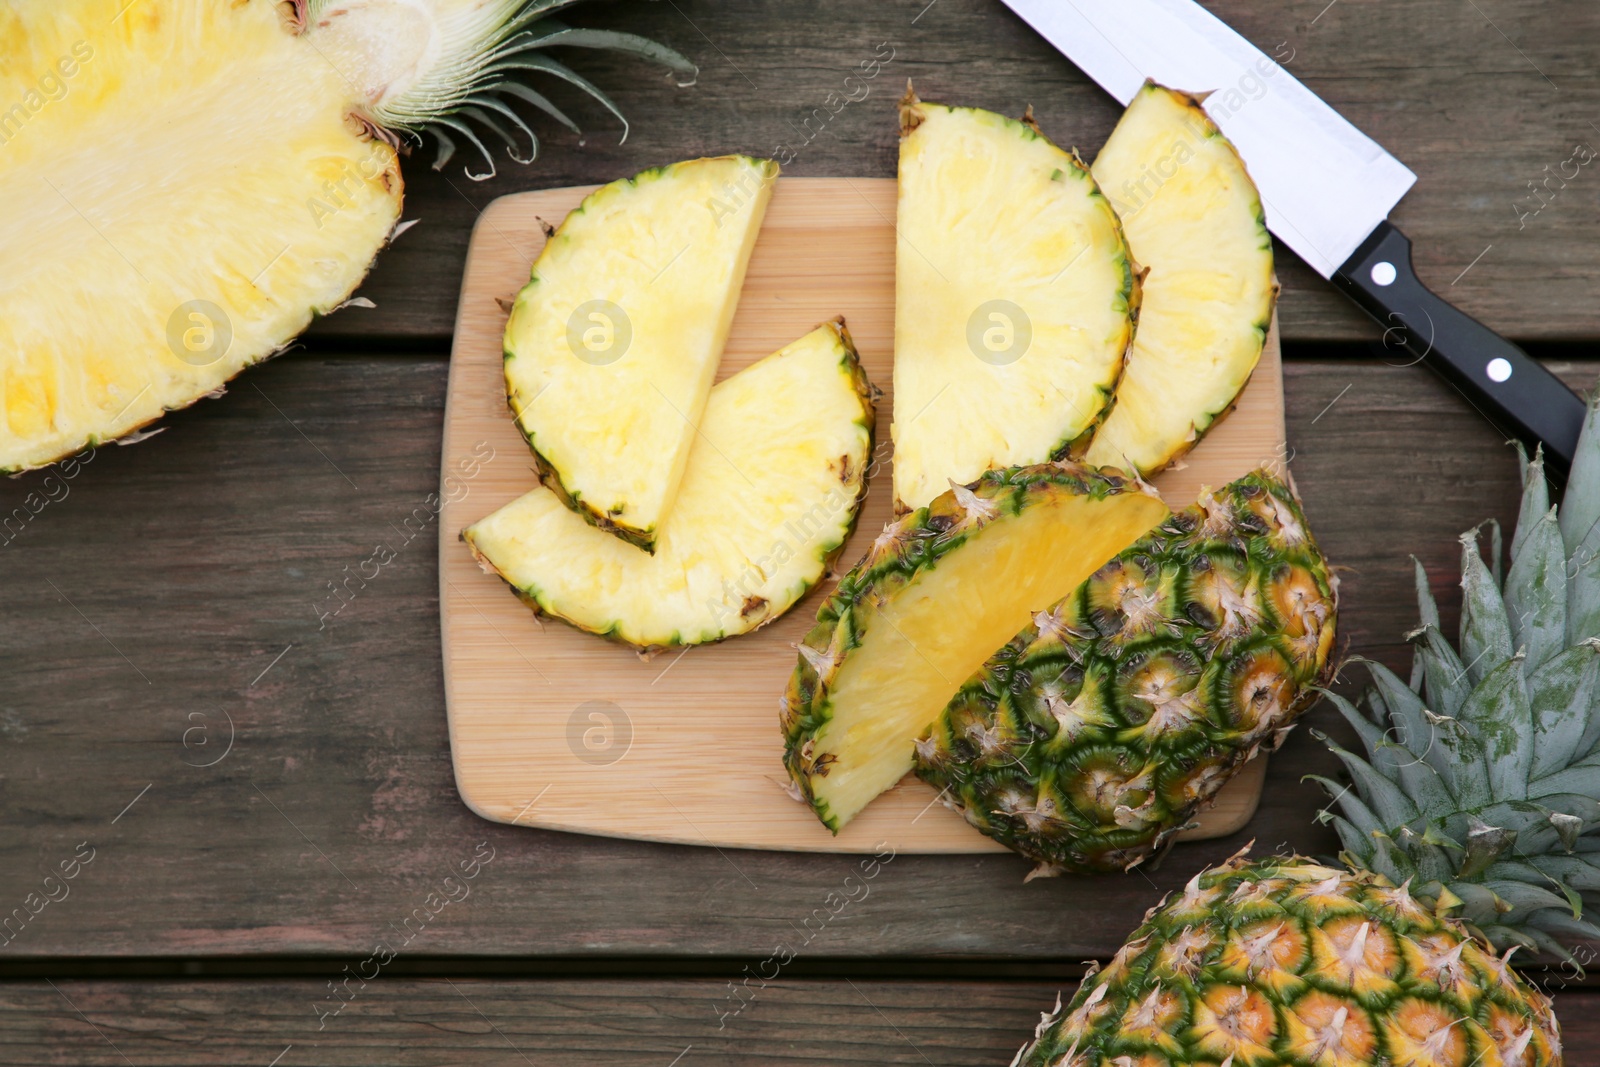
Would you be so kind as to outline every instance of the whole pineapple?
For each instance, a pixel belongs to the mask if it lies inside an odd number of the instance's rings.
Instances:
[[[1126,870],[1146,860],[1174,837],[1245,761],[1278,743],[1314,696],[1335,638],[1335,584],[1290,487],[1266,471],[1254,472],[1166,519],[1027,626],[968,679],[916,748],[916,771],[981,831],[1042,864],[1036,872]]]
[[[1540,458],[1524,465],[1524,494],[1507,570],[1501,575],[1499,527],[1492,528],[1493,564],[1484,564],[1476,530],[1463,536],[1463,609],[1458,653],[1440,633],[1438,612],[1418,566],[1422,624],[1412,635],[1417,653],[1410,686],[1380,665],[1369,664],[1374,684],[1362,709],[1332,696],[1362,741],[1365,757],[1331,746],[1351,774],[1349,786],[1330,785],[1346,870],[1295,857],[1231,862],[1196,876],[1179,896],[1157,906],[1108,967],[1086,979],[1067,1011],[1049,1013],[1013,1063],[1074,1067],[1160,1067],[1167,1064],[1470,1067],[1558,1067],[1564,1060],[1550,1001],[1507,966],[1512,949],[1525,947],[1572,959],[1563,943],[1600,938],[1600,929],[1579,916],[1600,890],[1600,720],[1594,715],[1600,671],[1600,436],[1590,409],[1562,511],[1550,507]]]

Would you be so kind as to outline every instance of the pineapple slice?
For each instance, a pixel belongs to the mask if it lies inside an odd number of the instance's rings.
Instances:
[[[1134,260],[1144,269],[1138,327],[1112,411],[1090,444],[1086,461],[1152,475],[1183,456],[1230,407],[1257,365],[1270,323],[1276,293],[1271,242],[1256,189],[1234,147],[1220,133],[1195,98],[1148,82],[1129,106],[1091,168],[1095,178],[1118,211]]]
[[[318,315],[338,308],[360,282],[399,218],[403,184],[393,144],[429,129],[441,144],[440,166],[462,137],[491,159],[475,128],[509,136],[512,125],[538,150],[534,131],[500,98],[515,97],[572,124],[549,100],[506,77],[533,70],[564,79],[615,109],[599,90],[542,51],[563,44],[622,49],[686,72],[695,68],[675,52],[626,33],[573,29],[542,18],[553,6],[543,0],[233,0],[0,0],[0,231],[0,473],[42,466],[82,448],[124,437],[165,413],[217,391],[244,367],[275,354]]]
[[[896,263],[894,480],[897,511],[924,507],[953,481],[968,483],[990,468],[1045,462],[1085,441],[1104,416],[1132,335],[1131,313],[1136,291],[1128,253],[1115,213],[1077,157],[1051,144],[1028,117],[1019,123],[990,112],[920,102],[910,91],[902,104]]]
[[[1063,463],[990,471],[967,487],[955,485],[928,505],[888,526],[820,610],[817,623],[805,639],[781,707],[788,769],[802,796],[835,833],[867,804],[913,769],[913,741],[926,732],[965,680],[1035,612],[1056,602],[1170,513],[1156,495],[1114,473]]]
[[[588,521],[650,551],[679,490],[778,168],[772,161],[731,156],[678,163],[612,183],[590,194],[549,239],[513,309],[505,331],[505,371],[509,403],[536,458],[542,482]]]
[[[461,535],[485,569],[502,576],[529,605],[590,631],[643,647],[697,644],[747,632],[784,614],[818,579],[851,532],[865,488],[874,416],[872,392],[842,321],[824,326],[714,387],[674,508],[664,522],[653,556],[581,520],[549,488],[538,488],[470,527]]]

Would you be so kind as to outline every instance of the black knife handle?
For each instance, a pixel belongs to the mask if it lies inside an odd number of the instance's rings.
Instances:
[[[1570,467],[1586,412],[1586,403],[1555,376],[1519,348],[1442,299],[1423,284],[1413,270],[1410,239],[1390,224],[1384,221],[1335,274],[1332,280],[1355,302],[1385,327],[1385,345],[1396,337],[1407,352],[1430,365],[1454,385],[1489,419],[1530,444],[1542,442],[1547,464],[1563,473]]]

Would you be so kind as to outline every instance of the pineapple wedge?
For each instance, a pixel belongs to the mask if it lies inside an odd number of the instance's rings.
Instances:
[[[1170,513],[1153,492],[1116,474],[1063,462],[988,472],[969,486],[954,485],[930,504],[890,524],[822,606],[781,703],[787,768],[802,797],[832,831],[837,832],[870,801],[913,769],[914,739],[924,735],[966,679],[1036,611],[1052,605]]]
[[[1149,82],[1134,98],[1093,164],[1092,173],[1117,210],[1134,259],[1144,271],[1137,331],[1112,410],[1085,453],[1087,461],[1149,475],[1164,469],[1190,449],[1230,407],[1247,382],[1261,355],[1276,296],[1272,248],[1257,190],[1238,155],[1193,97]]]
[[[485,569],[504,578],[534,610],[555,615],[582,629],[647,648],[695,644],[748,632],[782,615],[818,580],[853,528],[866,481],[874,418],[873,394],[842,321],[822,327],[714,387],[676,502],[664,523],[653,556],[580,519],[548,488],[537,488],[465,530],[462,536]]]
[[[652,552],[685,472],[777,171],[772,161],[730,156],[677,163],[606,185],[588,196],[551,237],[533,267],[531,282],[519,293],[505,330],[505,372],[509,404],[536,458],[542,482],[588,521]]]
[[[1103,417],[1130,343],[1136,290],[1129,255],[1115,213],[1077,157],[1053,145],[1027,117],[1020,123],[986,111],[920,102],[910,91],[902,102],[896,261],[894,475],[896,509],[901,512],[925,506],[953,481],[968,483],[988,469],[1049,461],[1086,441]]]

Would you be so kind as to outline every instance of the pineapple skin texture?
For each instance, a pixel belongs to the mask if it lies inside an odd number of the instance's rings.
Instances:
[[[1085,979],[1069,1006],[1044,1014],[1031,1042],[1020,1051],[1012,1067],[1211,1067],[1230,1062],[1237,1067],[1558,1067],[1564,1062],[1552,1004],[1462,924],[1376,874],[1338,870],[1293,856],[1250,863],[1237,860],[1196,876],[1183,892],[1158,904],[1106,968]]]
[[[828,729],[836,716],[837,685],[874,627],[888,625],[911,644],[912,669],[943,677],[949,662],[934,665],[916,644],[918,636],[882,616],[899,595],[942,567],[949,573],[962,566],[961,551],[980,538],[1006,537],[1006,531],[986,528],[1017,523],[1030,513],[1076,502],[1090,506],[1114,502],[1119,514],[1105,519],[1103,525],[1113,531],[1132,529],[1120,543],[1126,543],[1168,514],[1158,497],[1118,473],[1062,462],[989,471],[968,486],[955,488],[888,525],[819,609],[816,624],[801,643],[799,659],[780,703],[780,727],[785,739],[785,762],[796,798],[808,804],[825,826],[837,833],[867,801],[911,770],[911,740],[925,727],[919,724],[903,738],[877,739],[869,744],[904,745],[904,766],[877,784],[869,796],[841,811],[830,798],[827,779],[843,757],[849,770],[866,742],[852,736],[847,726],[840,737]],[[943,629],[961,631],[967,624],[957,601],[933,623]],[[1066,552],[1060,530],[1042,550]],[[1009,614],[1024,618],[1031,605],[1018,599]],[[1000,599],[1019,596],[1011,588],[996,590]],[[936,703],[920,721],[925,724],[939,709]],[[1101,561],[1117,551],[1114,546],[1098,557]],[[914,590],[916,597],[930,596],[925,590]]]
[[[274,4],[175,0],[127,5],[117,0],[71,0],[30,4],[0,3],[0,183],[8,204],[0,218],[0,248],[13,254],[0,285],[0,473],[29,469],[128,434],[217,390],[247,366],[274,355],[322,313],[336,309],[356,289],[399,217],[403,186],[395,150],[349,124],[350,88],[310,43],[290,35]],[[262,86],[293,86],[264,107]]]
[[[1039,615],[968,680],[917,747],[916,773],[944,794],[975,828],[1044,865],[1039,873],[1112,871],[1132,868],[1160,850],[1248,759],[1279,744],[1299,714],[1314,701],[1335,639],[1336,597],[1332,579],[1292,491],[1272,474],[1259,470],[1173,516],[1101,568],[1072,594]]]

